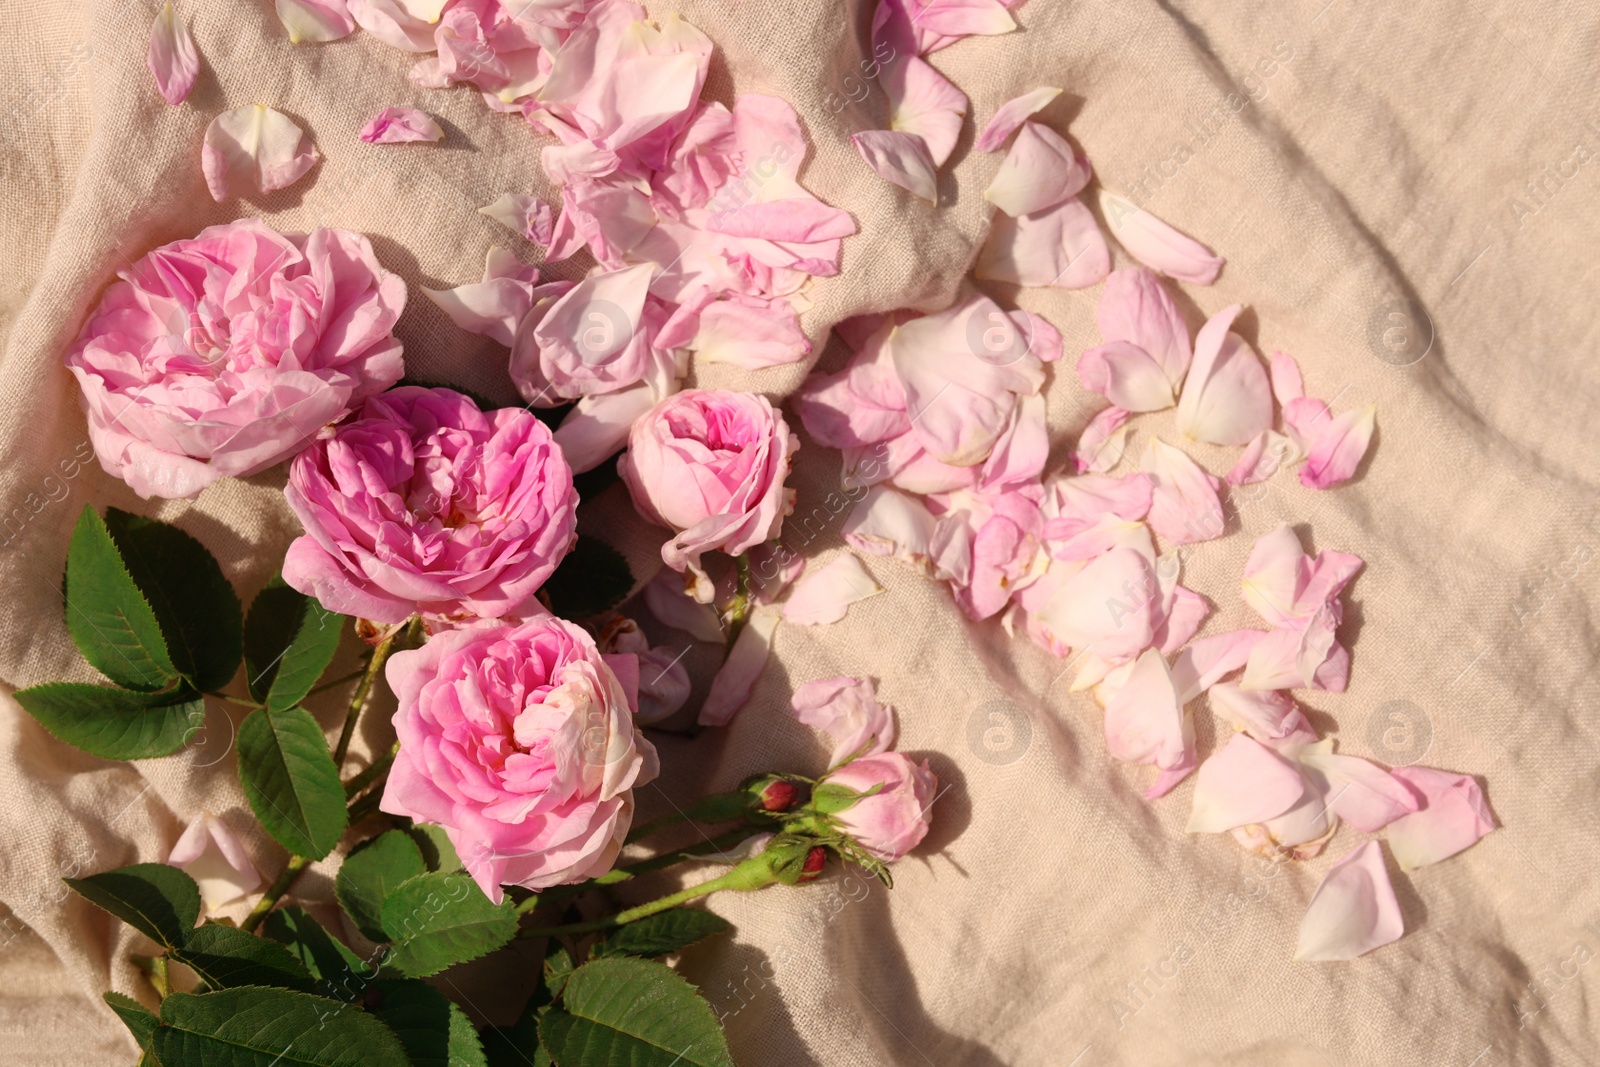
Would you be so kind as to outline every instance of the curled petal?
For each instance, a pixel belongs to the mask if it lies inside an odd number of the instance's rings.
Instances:
[[[206,129],[202,151],[202,169],[211,195],[219,203],[232,196],[251,193],[263,194],[291,185],[307,172],[320,157],[299,126],[281,112],[261,105],[248,105],[221,113]]]
[[[369,144],[387,144],[424,141],[437,142],[443,139],[444,131],[432,117],[417,109],[406,107],[390,107],[382,110],[370,120],[360,133],[359,140]]]
[[[492,203],[481,207],[478,211],[529,240],[542,245],[550,245],[552,237],[553,216],[548,203],[536,197],[520,194],[504,193]]]
[[[1311,445],[1305,466],[1299,471],[1302,485],[1317,489],[1325,489],[1349,479],[1354,473],[1368,450],[1375,425],[1375,406],[1369,405],[1363,408],[1341,414],[1324,425]]]
[[[513,344],[517,328],[534,304],[537,270],[522,263],[503,249],[491,246],[487,255],[483,280],[446,290],[422,289],[424,295],[449,316],[464,331],[490,337],[508,348]]]
[[[1050,484],[1055,500],[1054,516],[1046,526],[1045,537],[1055,539],[1072,537],[1090,528],[1110,514],[1127,522],[1139,522],[1148,514],[1152,502],[1153,486],[1149,477],[1141,472],[1117,478],[1093,475],[1058,479]]]
[[[835,743],[829,766],[836,767],[849,760],[885,752],[894,747],[896,727],[892,708],[877,701],[872,682],[856,677],[839,677],[806,682],[796,689],[791,700],[791,712],[799,722],[824,731]]]
[[[1081,192],[1092,176],[1088,162],[1076,154],[1069,143],[1049,128],[1037,123],[1025,122],[995,177],[982,196],[1001,211],[1013,217],[1039,212]]]
[[[288,32],[291,43],[297,44],[307,41],[320,43],[341,39],[355,30],[356,24],[349,11],[345,0],[276,0],[276,9],[278,16]]]
[[[1063,643],[1073,648],[1086,649],[1107,660],[1124,663],[1151,645],[1156,625],[1157,583],[1151,559],[1136,549],[1118,546],[1092,560],[1085,568],[1063,583],[1040,613],[1045,626]]]
[[[1006,138],[1023,124],[1026,119],[1052,102],[1063,91],[1060,87],[1042,86],[1006,102],[997,109],[975,142],[976,150],[987,152],[997,151],[1003,144]]]
[[[1096,310],[1096,321],[1102,337],[1108,342],[1128,342],[1142,349],[1161,369],[1175,392],[1182,382],[1191,362],[1192,353],[1187,326],[1182,314],[1156,275],[1142,267],[1114,271],[1109,275]]]
[[[878,556],[890,556],[926,569],[932,567],[932,550],[936,521],[920,499],[881,485],[872,487],[855,506],[843,526],[842,533],[847,543],[857,551]]]
[[[1289,810],[1301,797],[1303,790],[1301,775],[1286,759],[1240,732],[1200,765],[1193,798],[1193,805],[1186,829],[1188,833],[1213,833],[1226,831],[1253,823],[1265,822]]]
[[[811,352],[811,344],[800,327],[798,317],[790,304],[782,300],[765,300],[734,293],[710,302],[700,311],[697,334],[686,347],[694,350],[700,362],[729,364],[750,370],[798,362]]]
[[[1268,479],[1284,466],[1299,458],[1300,452],[1292,440],[1269,429],[1261,431],[1246,447],[1240,458],[1225,477],[1228,483],[1235,486],[1255,484]]]
[[[871,130],[853,134],[851,139],[861,157],[884,179],[931,203],[937,203],[936,166],[926,144],[920,136],[906,132]]]
[[[1113,406],[1105,409],[1095,415],[1080,436],[1073,458],[1074,464],[1079,473],[1100,473],[1112,469],[1122,457],[1125,447],[1126,430],[1125,424],[1130,416],[1129,411]]]
[[[1419,802],[1412,790],[1388,772],[1367,760],[1348,755],[1307,751],[1301,755],[1301,761],[1320,772],[1328,781],[1331,791],[1328,802],[1333,811],[1357,830],[1370,834],[1419,809]]]
[[[1195,641],[1180,651],[1172,667],[1172,673],[1179,690],[1181,700],[1186,703],[1213,686],[1223,677],[1244,667],[1253,648],[1266,634],[1261,630],[1242,629],[1214,635]]]
[[[944,164],[955,146],[968,105],[967,98],[958,88],[923,59],[908,56],[902,61],[892,63],[879,77],[889,102],[890,130],[918,136],[924,141],[935,170]]]
[[[1295,959],[1307,961],[1335,961],[1352,959],[1400,938],[1405,928],[1378,842],[1368,840],[1333,865],[1315,891],[1300,927]]]
[[[973,272],[977,278],[1035,287],[1084,288],[1101,282],[1110,272],[1110,252],[1090,210],[1075,197],[1037,213],[1013,218],[1000,212],[993,217],[988,237],[980,253]]]
[[[198,53],[194,41],[186,24],[176,13],[171,3],[166,3],[158,14],[151,31],[147,61],[160,93],[172,105],[181,104],[191,91],[198,77],[200,66]]]
[[[726,635],[716,610],[711,604],[696,601],[685,588],[685,576],[664,567],[644,588],[643,593],[646,605],[657,620],[666,626],[682,630],[698,640],[718,644],[724,642]]]
[[[851,604],[884,592],[855,556],[845,552],[821,568],[809,572],[799,582],[785,604],[783,615],[785,621],[803,625],[826,625],[840,621]]]
[[[1271,425],[1272,397],[1266,371],[1247,344],[1228,329],[1241,308],[1233,304],[1210,319],[1196,337],[1193,362],[1184,384],[1178,407],[1179,430],[1194,440],[1223,445],[1243,445]]]
[[[1081,384],[1085,389],[1102,395],[1114,405],[1130,412],[1152,412],[1172,406],[1175,400],[1170,382],[1159,365],[1144,349],[1125,341],[1116,341],[1085,351],[1080,357],[1077,368]]]
[[[632,424],[660,399],[648,383],[641,384],[612,393],[582,397],[566,415],[553,436],[575,474],[596,468],[625,447]]]
[[[776,608],[758,607],[751,615],[735,640],[726,660],[713,679],[697,720],[700,726],[724,726],[743,708],[763,670],[770,651],[772,639],[782,615]]]
[[[1402,816],[1386,828],[1385,835],[1397,860],[1404,871],[1434,863],[1459,853],[1495,829],[1497,825],[1479,785],[1473,777],[1422,767],[1398,767],[1389,773],[1413,790],[1422,800],[1422,807],[1413,813]]]
[[[166,862],[185,871],[198,883],[205,913],[211,914],[248,895],[261,886],[262,878],[239,839],[224,821],[203,813],[191,821],[173,847]]]
[[[1167,791],[1194,765],[1194,742],[1192,725],[1183,711],[1164,658],[1154,649],[1147,649],[1138,659],[1123,685],[1108,701],[1105,712],[1105,730],[1108,749],[1113,758],[1129,763],[1154,765],[1177,776],[1169,781],[1165,774],[1151,790],[1156,796]]]
[[[1224,526],[1223,513],[1217,492],[1220,482],[1202,469],[1184,452],[1156,438],[1152,438],[1146,448],[1143,466],[1153,485],[1152,502],[1148,521],[1158,534],[1171,545],[1204,541],[1220,536]]]
[[[1279,740],[1298,725],[1297,710],[1292,699],[1284,691],[1270,690],[1245,690],[1235,683],[1217,682],[1208,689],[1208,699],[1212,711],[1239,731],[1264,742]]]
[[[1225,262],[1196,241],[1175,229],[1149,212],[1102,188],[1099,193],[1100,207],[1115,239],[1137,260],[1154,270],[1175,278],[1203,285],[1212,285]]]

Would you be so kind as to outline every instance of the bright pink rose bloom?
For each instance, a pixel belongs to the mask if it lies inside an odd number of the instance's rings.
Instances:
[[[307,237],[283,237],[258,219],[244,219],[159,247],[120,273],[92,314],[65,361],[80,383],[92,441],[103,467],[144,497],[191,498],[220,477],[245,477],[272,466],[305,447],[321,429],[403,376],[402,345],[391,332],[407,300],[404,281],[381,267],[366,237],[348,231],[318,228]]]
[[[844,786],[861,793],[881,785],[881,791],[857,801],[850,807],[832,816],[842,829],[868,852],[887,863],[895,861],[916,847],[923,839],[931,822],[930,808],[937,794],[937,780],[925,760],[920,766],[899,752],[883,752],[853,760],[831,772],[823,779],[824,783]]]
[[[492,901],[500,902],[504,883],[536,890],[595,877],[612,867],[634,816],[632,788],[656,777],[658,766],[655,748],[635,728],[629,697],[585,631],[546,614],[515,625],[485,622],[436,634],[420,649],[396,653],[387,664],[387,678],[400,703],[393,720],[401,746],[380,803],[383,811],[443,825],[468,871]]]
[[[285,495],[307,532],[290,546],[283,567],[284,580],[331,611],[394,624],[416,613],[449,619],[541,613],[534,595],[574,544],[576,498],[571,471],[546,426],[524,408],[503,408],[484,413],[466,396],[445,388],[402,387],[369,400],[356,418],[335,428],[294,461]]]
[[[780,415],[763,396],[740,392],[693,390],[669,396],[634,423],[629,436],[629,449],[617,466],[629,489],[636,509],[645,517],[678,533],[661,547],[664,563],[678,571],[694,574],[696,599],[707,602],[713,590],[699,559],[703,553],[716,549],[734,556],[778,535],[784,517],[793,509],[794,493],[783,486],[799,443]]]

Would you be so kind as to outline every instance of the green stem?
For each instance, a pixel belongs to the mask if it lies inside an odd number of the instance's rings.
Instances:
[[[737,582],[736,591],[727,613],[729,625],[728,648],[732,647],[748,619],[752,605],[751,584],[751,566],[747,554],[741,554],[736,558],[737,568]]]
[[[402,631],[398,628],[375,647],[369,662],[352,697],[344,724],[333,754],[335,764],[342,769],[357,723],[363,710],[375,679],[379,676],[394,647],[397,638]]]
[[[398,740],[385,754],[379,757],[368,767],[351,778],[345,785],[346,798],[353,798],[368,785],[386,773],[392,765],[399,751]]]
[[[543,928],[530,928],[520,931],[518,936],[529,938],[594,932],[628,924],[680,905],[697,898],[724,889],[747,891],[776,882],[770,871],[763,869],[762,876],[752,877],[752,872],[744,863],[721,876],[602,919]]]
[[[151,960],[150,975],[151,983],[160,1000],[164,1000],[170,993],[170,980],[168,966],[168,959],[164,954]]]
[[[277,904],[279,900],[309,863],[309,859],[303,856],[292,855],[284,869],[240,925],[241,929],[247,932],[253,932]]]
[[[207,694],[216,698],[236,705],[255,709],[261,706],[259,702],[230,695],[224,693],[215,692]]]
[[[362,676],[365,672],[365,668],[361,668],[337,679],[317,685],[307,692],[306,697],[313,696],[345,684]]]
[[[669,851],[634,864],[618,867],[584,883],[552,887],[540,895],[540,900],[551,901],[566,900],[591,890],[628,881],[637,876],[724,851],[738,844],[756,831],[752,827],[744,826],[734,830],[726,832],[695,848]]]

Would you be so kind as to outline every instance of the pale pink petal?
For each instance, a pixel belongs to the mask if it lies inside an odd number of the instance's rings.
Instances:
[[[1415,794],[1387,771],[1365,759],[1348,755],[1308,751],[1299,756],[1302,762],[1320,772],[1328,781],[1330,788],[1328,802],[1333,811],[1357,830],[1370,834],[1419,809],[1419,803]]]
[[[879,484],[869,490],[855,506],[842,527],[842,533],[847,543],[858,551],[877,556],[890,556],[931,571],[932,550],[936,521],[920,499]]]
[[[1124,425],[1130,416],[1128,411],[1113,406],[1102,410],[1093,417],[1080,436],[1073,458],[1074,464],[1079,473],[1093,472],[1098,473],[1112,469],[1122,457],[1125,445],[1126,429]]]
[[[1152,639],[1155,646],[1164,655],[1173,655],[1187,644],[1211,612],[1211,605],[1205,597],[1183,586],[1177,586],[1172,590],[1171,603],[1167,605],[1165,619],[1157,628]]]
[[[290,185],[306,173],[320,158],[301,128],[284,114],[261,105],[245,105],[219,114],[207,128],[202,149],[202,168],[211,196],[219,203],[233,196],[253,193],[264,194]]]
[[[1046,525],[1044,534],[1047,538],[1060,539],[1074,536],[1094,526],[1109,514],[1131,523],[1144,519],[1152,502],[1153,486],[1149,477],[1141,472],[1119,477],[1092,475],[1054,479],[1047,485],[1054,498],[1054,515]]]
[[[1293,398],[1283,405],[1283,420],[1284,428],[1302,452],[1308,451],[1318,435],[1318,431],[1331,420],[1332,414],[1327,404],[1321,399],[1310,397]]]
[[[430,55],[418,61],[409,72],[409,77],[413,83],[422,88],[445,88],[452,84],[450,77],[443,72],[438,57]]]
[[[975,142],[975,149],[986,152],[997,151],[1011,133],[1020,127],[1026,119],[1052,102],[1063,90],[1057,87],[1041,86],[1006,102],[997,109]]]
[[[1028,351],[1043,363],[1052,363],[1060,359],[1063,354],[1062,338],[1060,332],[1043,317],[1028,311],[1018,309],[1009,313],[1017,328],[1026,338]]]
[[[1423,802],[1421,809],[1398,819],[1387,827],[1385,835],[1402,870],[1408,871],[1434,863],[1459,853],[1495,829],[1497,825],[1478,783],[1470,776],[1413,766],[1396,768],[1390,773],[1415,791]]]
[[[1070,199],[1036,214],[1013,218],[1000,212],[992,217],[989,234],[973,271],[979,279],[1014,283],[1030,287],[1084,288],[1101,282],[1110,272],[1110,252],[1091,211],[1076,198]]]
[[[603,367],[628,349],[643,325],[644,305],[655,270],[654,264],[644,263],[615,270],[596,270],[553,303],[526,336],[531,343],[517,346],[513,376],[561,386],[567,384],[564,375],[551,368],[588,368]]]
[[[958,138],[968,104],[966,96],[926,61],[916,57],[906,57],[886,67],[880,76],[880,83],[889,101],[890,130],[920,137],[924,142],[935,169],[943,165],[951,153]]]
[[[1053,131],[1038,123],[1026,122],[983,197],[1004,213],[1013,217],[1036,213],[1077,195],[1089,183],[1092,173],[1086,160],[1076,154],[1069,143]]]
[[[1152,502],[1148,522],[1169,545],[1204,541],[1220,536],[1225,525],[1217,491],[1221,482],[1202,469],[1184,452],[1156,438],[1151,438],[1144,454],[1143,471],[1151,477],[1153,488]]]
[[[1250,690],[1274,690],[1306,687],[1307,681],[1300,670],[1301,633],[1291,628],[1274,628],[1252,648],[1241,683],[1242,688]]]
[[[1217,634],[1195,641],[1180,651],[1172,667],[1172,673],[1179,690],[1181,700],[1186,703],[1217,683],[1219,679],[1244,667],[1254,646],[1266,635],[1262,630],[1242,629]]]
[[[438,46],[433,31],[447,0],[348,0],[348,9],[353,19],[367,32],[389,46],[406,51],[421,53],[432,52]]]
[[[1145,210],[1101,187],[1099,194],[1101,210],[1114,237],[1135,259],[1154,270],[1175,278],[1203,285],[1212,285],[1225,262],[1203,246]]]
[[[1375,406],[1369,405],[1363,408],[1341,414],[1325,424],[1318,432],[1309,450],[1306,463],[1299,473],[1302,484],[1310,488],[1325,489],[1347,480],[1353,475],[1367,452],[1375,425]]]
[[[652,615],[663,625],[684,631],[697,640],[713,643],[722,643],[727,637],[716,610],[712,605],[695,600],[686,589],[686,576],[667,568],[662,568],[643,590],[644,600]]]
[[[1062,642],[1075,649],[1086,649],[1108,660],[1123,662],[1150,646],[1154,634],[1157,582],[1151,559],[1133,548],[1118,547],[1098,557],[1061,585],[1040,613],[1042,623]]]
[[[1124,341],[1116,341],[1082,352],[1077,367],[1080,381],[1084,388],[1103,396],[1118,408],[1137,413],[1157,411],[1172,406],[1175,400],[1171,383],[1158,363],[1141,347]]]
[[[280,20],[288,32],[291,43],[333,41],[349,35],[357,26],[350,14],[345,0],[276,0],[276,10]]]
[[[1107,703],[1105,711],[1105,733],[1109,755],[1123,762],[1154,765],[1164,770],[1187,773],[1194,760],[1192,726],[1183,711],[1165,661],[1157,650],[1148,649],[1138,659],[1125,682]],[[1164,793],[1177,783],[1173,781],[1160,783],[1159,793]]]
[[[885,180],[931,203],[937,203],[936,166],[922,137],[913,134],[893,131],[868,130],[853,134],[851,139],[863,159]]]
[[[1186,377],[1178,407],[1178,426],[1188,438],[1213,444],[1243,445],[1272,424],[1272,395],[1265,368],[1243,339],[1228,331],[1240,310],[1239,305],[1230,305],[1208,320],[1195,339],[1193,362]]]
[[[591,470],[624,449],[632,424],[661,399],[647,382],[612,393],[583,397],[565,416],[553,436],[574,474]]]
[[[534,284],[537,280],[537,270],[522,263],[503,249],[491,245],[487,255],[483,280],[446,290],[435,290],[423,287],[422,292],[460,328],[468,332],[489,337],[508,347],[512,346],[518,327],[535,303]]]
[[[714,677],[696,721],[702,726],[724,726],[743,708],[768,659],[773,635],[782,615],[776,608],[757,608],[746,622],[722,666]]]
[[[417,109],[406,107],[390,107],[382,110],[370,120],[360,133],[359,140],[369,144],[385,144],[415,142],[437,142],[443,139],[444,131],[432,117]]]
[[[1176,392],[1191,363],[1192,353],[1186,321],[1157,276],[1143,267],[1113,271],[1108,277],[1096,311],[1096,321],[1102,337],[1108,342],[1128,342],[1145,351],[1161,369]]]
[[[1017,27],[1002,0],[914,0],[912,7],[912,20],[918,28],[928,33],[953,38],[971,35],[996,35],[1008,33]]]
[[[185,871],[198,883],[204,912],[209,915],[248,895],[261,886],[262,878],[240,841],[226,823],[203,813],[191,821],[173,847],[166,862]]]
[[[1245,690],[1235,683],[1217,682],[1206,691],[1212,712],[1236,729],[1264,742],[1281,739],[1298,725],[1297,710],[1293,701],[1286,692],[1275,690]]]
[[[897,732],[892,707],[878,703],[872,682],[856,677],[841,677],[809,681],[797,687],[791,699],[790,709],[797,721],[823,731],[836,743],[830,758],[830,766],[836,767],[849,760],[885,752],[893,747]]]
[[[185,22],[177,15],[171,3],[166,3],[158,14],[152,27],[147,62],[161,94],[171,105],[181,104],[191,91],[198,77],[200,66],[198,53],[192,36]]]
[[[1309,572],[1309,562],[1293,529],[1286,523],[1281,523],[1257,539],[1244,566],[1241,592],[1245,602],[1272,626],[1284,626],[1303,617],[1299,603]],[[1335,595],[1342,588],[1342,584],[1322,596]]]
[[[1200,765],[1186,831],[1190,833],[1219,833],[1253,823],[1264,822],[1288,811],[1301,797],[1303,790],[1301,775],[1287,760],[1245,734],[1239,732]]]
[[[798,317],[790,304],[782,299],[770,301],[731,293],[709,303],[700,311],[698,331],[687,347],[695,351],[699,361],[705,363],[724,363],[752,370],[798,362],[811,352],[811,344],[800,327]]]
[[[1154,555],[1148,529],[1143,523],[1125,521],[1109,513],[1087,528],[1061,536],[1055,536],[1055,531],[1063,529],[1058,520],[1051,520],[1044,534],[1052,558],[1064,561],[1089,561],[1115,548],[1132,548],[1147,556]]]
[[[1226,476],[1226,482],[1235,486],[1255,484],[1266,480],[1284,466],[1299,458],[1299,450],[1290,439],[1269,429],[1261,431],[1246,447],[1239,460]]]
[[[1315,891],[1300,926],[1295,959],[1305,961],[1346,961],[1399,939],[1404,934],[1404,924],[1378,842],[1368,840],[1333,865]]]
[[[1285,408],[1293,401],[1305,397],[1302,375],[1297,363],[1292,357],[1280,351],[1274,351],[1270,358],[1270,375],[1273,393],[1280,406]]]
[[[813,570],[800,580],[783,606],[784,621],[802,625],[825,625],[835,623],[843,619],[850,605],[885,591],[866,570],[857,557],[844,552],[821,568]]]
[[[548,203],[536,197],[522,194],[503,193],[493,203],[480,207],[478,211],[529,240],[542,245],[551,244],[553,220],[551,209]]]

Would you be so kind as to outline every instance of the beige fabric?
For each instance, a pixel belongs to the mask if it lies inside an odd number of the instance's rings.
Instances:
[[[995,625],[966,624],[941,587],[884,560],[868,564],[888,590],[830,629],[784,628],[751,705],[728,732],[662,742],[664,778],[641,796],[645,814],[761,767],[821,769],[823,747],[782,710],[794,684],[842,672],[870,675],[899,710],[903,749],[929,754],[944,784],[928,845],[899,866],[893,892],[852,879],[711,901],[738,937],[689,952],[683,966],[724,1014],[741,1065],[788,1065],[1589,1064],[1600,1061],[1597,800],[1597,460],[1591,420],[1600,406],[1594,321],[1600,12],[1581,2],[1358,5],[1342,0],[1207,5],[1194,0],[1028,0],[1019,35],[964,41],[932,58],[969,96],[981,123],[1001,101],[1041,83],[1068,89],[1045,117],[1069,127],[1102,178],[1229,257],[1217,287],[1184,290],[1191,319],[1242,300],[1250,339],[1299,357],[1312,392],[1342,407],[1378,403],[1376,455],[1354,486],[1317,494],[1286,478],[1236,495],[1228,536],[1185,552],[1185,580],[1217,603],[1207,633],[1249,623],[1235,589],[1252,538],[1283,520],[1311,542],[1364,556],[1344,634],[1355,650],[1350,692],[1305,701],[1346,752],[1383,757],[1409,745],[1388,702],[1432,729],[1424,763],[1480,775],[1503,828],[1460,858],[1395,879],[1409,931],[1403,940],[1349,965],[1291,963],[1298,920],[1321,873],[1360,839],[1346,827],[1317,861],[1265,871],[1226,838],[1184,835],[1191,785],[1152,805],[1140,799],[1149,771],[1109,763],[1091,700],[1067,694],[1061,663]],[[0,105],[5,204],[0,211],[0,514],[28,516],[1,554],[0,677],[17,686],[81,671],[61,624],[57,582],[71,521],[84,503],[140,506],[123,486],[74,458],[85,429],[61,354],[122,258],[241,214],[260,213],[282,230],[333,224],[372,233],[380,258],[415,287],[475,280],[487,245],[509,237],[473,210],[506,190],[548,192],[534,159],[541,142],[467,91],[421,92],[405,79],[409,58],[367,39],[291,48],[264,0],[184,0],[207,68],[188,105],[170,109],[155,95],[143,58],[154,0],[8,5]],[[0,721],[0,928],[0,1062],[28,1065],[130,1063],[131,1046],[97,998],[101,988],[139,989],[125,933],[61,887],[56,876],[164,857],[186,819],[203,806],[247,826],[226,753],[229,710],[210,712],[220,746],[133,767],[97,762],[54,742],[8,700]],[[710,92],[771,91],[795,103],[814,143],[803,181],[859,220],[840,278],[815,285],[814,338],[845,314],[951,301],[984,228],[980,193],[999,161],[959,143],[935,212],[867,173],[846,136],[884,121],[880,93],[850,106],[868,11],[859,6],[691,0],[682,11],[718,43]],[[327,160],[302,183],[259,204],[212,205],[197,167],[201,134],[214,113],[250,101],[280,106],[307,126]],[[276,472],[151,509],[205,539],[249,596],[294,532]],[[400,327],[412,373],[512,399],[501,348],[455,330],[415,289]],[[1094,409],[1072,374],[1073,355],[1094,340],[1094,291],[1020,293],[1067,337],[1048,395],[1059,457]],[[795,474],[801,503],[787,542],[813,556],[838,550],[841,517],[826,500],[838,457],[808,443]],[[381,106],[415,102],[441,118],[449,136],[439,147],[364,147],[354,134]],[[454,993],[499,1021],[517,1011],[503,962],[468,968]],[[700,378],[784,394],[804,368]],[[1423,359],[1403,368],[1389,348],[1430,323],[1436,334]],[[613,520],[643,576],[652,546]],[[270,873],[282,857],[257,837],[253,854]],[[371,715],[363,743],[385,744],[383,715]],[[1220,474],[1234,455],[1219,449],[1197,457]],[[317,871],[303,891],[325,901],[330,883]],[[1198,712],[1203,753],[1214,731]]]

